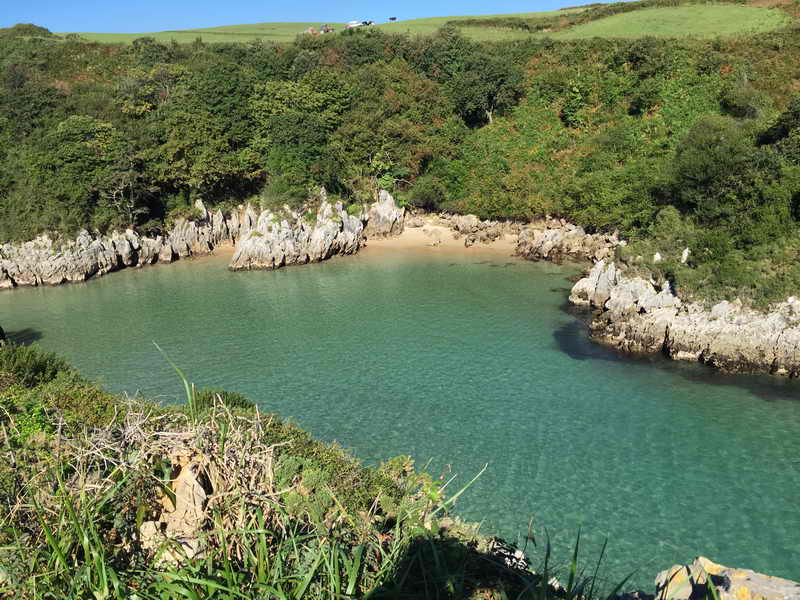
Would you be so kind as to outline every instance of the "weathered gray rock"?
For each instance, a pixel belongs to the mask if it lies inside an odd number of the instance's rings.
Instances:
[[[709,592],[710,585],[714,586],[720,600],[794,600],[800,598],[800,584],[784,579],[761,574],[748,570],[728,567],[717,564],[704,557],[698,557],[690,565],[676,565],[658,574],[656,578],[656,597],[660,600],[704,600],[711,596]]]
[[[397,206],[391,194],[384,190],[380,190],[378,201],[372,204],[369,209],[367,215],[367,221],[364,230],[364,235],[368,238],[372,238],[391,237],[400,235],[404,231],[405,209]]]
[[[470,214],[466,215],[448,214],[439,214],[436,222],[451,229],[454,239],[464,239],[464,246],[469,247],[477,243],[489,244],[507,235],[515,235],[519,233],[519,225],[516,223],[486,220],[481,220],[475,215]]]
[[[567,259],[586,259],[599,261],[612,257],[616,246],[621,245],[616,233],[611,235],[597,234],[588,234],[580,227],[561,220],[548,219],[544,221],[536,222],[524,227],[520,233],[516,253],[520,256],[533,260],[539,260],[544,259],[558,262]]]
[[[201,218],[191,221],[179,218],[166,237],[158,236],[154,238],[143,237],[131,230],[112,232],[109,236],[93,235],[84,230],[73,240],[53,239],[46,234],[26,243],[0,245],[0,289],[8,289],[19,286],[56,285],[64,283],[79,282],[127,267],[151,265],[156,262],[172,262],[175,258],[209,254],[216,246],[230,238],[229,227],[221,212],[211,215],[205,208],[202,202],[198,200],[195,206]]]
[[[793,298],[774,306],[766,313],[745,309],[740,302],[722,302],[707,310],[697,304],[683,304],[666,282],[659,291],[653,283],[638,277],[628,277],[612,262],[599,261],[572,289],[570,300],[573,304],[589,306],[599,310],[591,324],[592,336],[625,352],[645,353],[662,352],[673,359],[698,361],[728,372],[765,372],[793,377],[800,376],[800,302]]]
[[[422,217],[418,215],[412,216],[407,216],[403,225],[407,228],[421,228],[425,226],[425,221]]]
[[[195,204],[196,217],[192,220],[178,218],[167,235],[151,238],[141,236],[133,231],[114,232],[107,236],[94,235],[82,230],[75,240],[51,239],[47,234],[20,245],[7,244],[0,246],[0,289],[10,289],[18,286],[57,285],[62,283],[84,281],[122,268],[172,262],[181,258],[210,254],[219,244],[240,242],[231,269],[276,268],[285,265],[325,260],[334,254],[350,254],[358,251],[364,240],[364,223],[360,217],[347,215],[340,204],[334,207],[327,203],[325,191],[321,190],[322,204],[315,223],[300,223],[298,214],[281,220],[269,211],[259,212],[251,205],[241,206],[227,218],[220,210],[210,213],[199,199]],[[381,190],[378,201],[363,215],[367,222],[367,231],[376,237],[399,235],[404,228],[405,210],[397,207],[390,193]]]
[[[264,211],[257,217],[255,227],[244,233],[236,247],[236,251],[229,266],[230,270],[275,269],[289,265],[310,263],[325,260],[336,254],[343,255],[356,253],[363,244],[364,225],[358,217],[348,215],[339,202],[332,207],[327,201],[323,201],[312,222],[308,222],[302,214],[291,214],[286,218],[281,218],[270,211]]]

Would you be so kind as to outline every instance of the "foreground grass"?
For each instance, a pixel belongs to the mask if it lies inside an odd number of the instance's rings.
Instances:
[[[453,493],[446,482],[416,472],[407,456],[367,469],[340,448],[318,442],[296,427],[258,411],[242,396],[221,391],[197,391],[187,382],[187,405],[167,408],[139,400],[116,398],[97,389],[57,357],[32,348],[5,345],[0,352],[0,597],[31,599],[126,598],[164,600],[168,598],[215,599],[425,598],[574,600],[599,598],[598,576],[603,554],[583,571],[578,565],[579,535],[572,558],[556,569],[545,535],[539,575],[529,570],[523,553],[448,514],[460,492]],[[535,536],[529,528],[528,539],[535,545]],[[564,585],[550,583],[555,575]]]

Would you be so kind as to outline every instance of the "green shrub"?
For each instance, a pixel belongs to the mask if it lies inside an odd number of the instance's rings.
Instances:
[[[641,82],[631,98],[629,112],[633,115],[642,115],[650,112],[663,101],[661,94],[661,82],[657,79],[650,78]]]
[[[727,114],[734,117],[744,119],[753,119],[757,118],[769,107],[770,101],[769,97],[765,94],[757,90],[749,83],[740,81],[727,84],[723,89],[720,95],[720,102],[722,110]]]
[[[586,120],[585,116],[582,111],[588,106],[587,97],[587,92],[580,84],[572,82],[569,86],[567,94],[562,107],[560,116],[563,123],[568,127],[577,128],[585,124]]]
[[[255,408],[255,404],[243,395],[235,392],[231,392],[221,389],[203,388],[195,391],[195,405],[196,409],[201,411],[209,409],[216,403],[220,403],[224,406],[230,409],[239,409],[250,410]]]
[[[409,195],[409,201],[411,205],[433,212],[441,209],[446,200],[446,189],[443,183],[437,177],[428,175],[419,179],[411,189]]]
[[[56,355],[42,350],[36,346],[22,346],[11,344],[0,345],[0,373],[11,373],[20,384],[26,387],[31,387],[48,382],[54,379],[61,373],[74,373],[73,369],[69,366],[67,362]]]

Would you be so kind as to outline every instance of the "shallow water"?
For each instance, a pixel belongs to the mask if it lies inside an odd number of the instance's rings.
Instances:
[[[697,366],[657,360],[628,361],[590,342],[578,318],[563,309],[572,269],[490,255],[406,251],[391,253],[372,249],[358,256],[272,272],[229,273],[222,257],[117,273],[88,284],[0,293],[0,322],[17,340],[37,342],[67,357],[86,375],[100,379],[109,389],[179,399],[180,383],[151,343],[156,340],[198,385],[222,387],[247,394],[264,408],[291,418],[323,439],[338,441],[368,462],[408,453],[436,474],[451,470],[462,484],[489,462],[487,471],[459,502],[458,511],[467,519],[484,521],[484,529],[514,540],[525,533],[530,516],[548,528],[563,561],[580,525],[586,559],[596,557],[604,538],[609,538],[606,575],[617,580],[638,567],[634,583],[648,587],[655,572],[701,553],[727,564],[800,580],[800,385],[765,377],[724,377]]]

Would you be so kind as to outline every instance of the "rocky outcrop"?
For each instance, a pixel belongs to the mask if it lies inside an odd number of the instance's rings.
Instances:
[[[713,596],[708,591],[713,587],[716,591],[719,600],[792,600],[800,598],[800,584],[784,579],[761,574],[748,570],[728,567],[717,564],[704,557],[698,557],[690,565],[676,565],[660,573],[656,578],[656,599],[661,600],[705,600]]]
[[[519,233],[520,224],[513,222],[482,220],[475,215],[440,214],[438,218],[439,222],[453,231],[454,238],[459,239],[463,237],[465,246],[469,247],[477,243],[490,243],[507,235],[515,235]]]
[[[160,262],[171,262],[179,258],[209,254],[217,246],[238,236],[238,225],[232,229],[220,210],[210,214],[200,200],[194,206],[198,217],[192,220],[177,219],[173,227],[167,235],[152,238],[140,235],[134,231],[114,232],[108,236],[94,235],[85,230],[80,232],[75,240],[63,241],[43,235],[31,241],[19,245],[7,244],[0,246],[0,290],[21,286],[53,285],[84,281],[127,267],[139,267]]]
[[[259,212],[251,205],[241,206],[226,217],[221,211],[209,212],[200,200],[195,203],[196,218],[190,219],[177,219],[169,232],[163,236],[147,237],[130,230],[103,236],[81,231],[75,240],[64,241],[44,235],[25,243],[0,245],[0,290],[21,286],[54,285],[84,281],[124,268],[172,262],[181,258],[206,255],[222,244],[239,242],[230,268],[234,270],[253,269],[271,269],[286,265],[322,261],[336,254],[352,254],[360,249],[367,234],[377,237],[399,235],[404,228],[405,210],[397,207],[390,193],[381,190],[379,200],[358,216],[350,216],[340,204],[330,205],[322,189],[320,208],[310,220],[308,214],[294,213],[287,208],[281,217],[267,210]]]
[[[392,196],[386,190],[380,190],[378,200],[370,206],[367,214],[366,223],[364,230],[364,235],[368,238],[381,238],[398,236],[403,232],[405,219],[405,209],[397,206]]]
[[[344,255],[356,253],[364,243],[364,225],[358,217],[348,215],[340,202],[333,206],[324,200],[312,221],[308,223],[306,215],[293,213],[287,218],[281,218],[268,210],[261,213],[255,220],[255,225],[243,234],[229,267],[231,270],[274,269],[293,264],[303,264],[325,260],[336,254]]]
[[[626,244],[619,239],[616,232],[610,235],[600,234],[587,234],[584,229],[563,220],[548,219],[525,226],[519,234],[517,250],[518,255],[531,260],[540,260],[544,259],[559,262],[566,259],[586,259],[595,261],[609,258],[614,255],[615,247]]]
[[[673,293],[667,281],[658,287],[652,280],[627,275],[612,262],[602,260],[595,264],[587,276],[576,283],[570,296],[571,303],[598,309],[591,325],[592,337],[623,351],[633,353],[649,353],[662,352],[673,359],[698,361],[731,373],[742,372],[764,372],[793,377],[800,377],[800,300],[793,297],[764,313],[744,308],[741,302],[720,302],[708,310],[696,303],[684,303]]]

